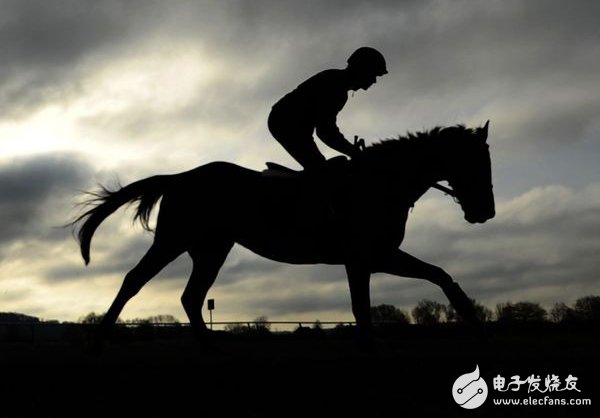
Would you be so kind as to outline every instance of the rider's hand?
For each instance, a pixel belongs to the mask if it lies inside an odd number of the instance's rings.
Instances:
[[[354,143],[353,145],[355,149],[355,153],[357,154],[365,150],[365,141],[363,138],[359,138],[356,134],[354,137]]]

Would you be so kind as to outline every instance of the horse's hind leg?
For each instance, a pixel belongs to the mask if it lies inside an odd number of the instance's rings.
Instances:
[[[179,255],[183,252],[178,250],[173,247],[159,243],[155,239],[154,243],[136,266],[128,272],[116,297],[104,317],[101,323],[101,332],[103,333],[112,326],[114,325],[125,305],[132,297],[136,295],[143,286]]]
[[[193,269],[190,278],[181,298],[182,304],[190,321],[193,330],[199,336],[206,335],[207,329],[202,314],[202,307],[208,291],[213,284],[227,256],[233,245],[233,242],[222,240],[215,240],[208,242],[195,245],[189,252],[193,262]]]

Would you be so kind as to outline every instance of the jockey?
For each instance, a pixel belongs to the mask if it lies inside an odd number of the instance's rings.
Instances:
[[[376,82],[376,78],[387,73],[386,63],[382,54],[372,47],[361,47],[351,54],[347,61],[346,69],[331,69],[322,71],[302,83],[294,90],[286,95],[273,106],[268,119],[268,127],[273,136],[298,163],[308,170],[324,170],[326,160],[317,147],[313,138],[313,131],[327,145],[337,151],[353,158],[359,151],[359,146],[348,141],[340,131],[336,123],[337,115],[347,101],[347,91],[366,90]]]

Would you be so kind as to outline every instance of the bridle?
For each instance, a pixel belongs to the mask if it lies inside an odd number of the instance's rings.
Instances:
[[[431,187],[432,187],[441,191],[446,194],[451,196],[456,201],[458,201],[458,197],[455,191],[455,190],[452,189],[444,186],[438,183],[434,183]]]

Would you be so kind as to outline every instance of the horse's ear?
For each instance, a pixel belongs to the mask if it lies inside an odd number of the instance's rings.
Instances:
[[[480,127],[480,137],[482,138],[483,142],[487,142],[488,133],[489,121],[488,119],[485,124],[481,129]]]

